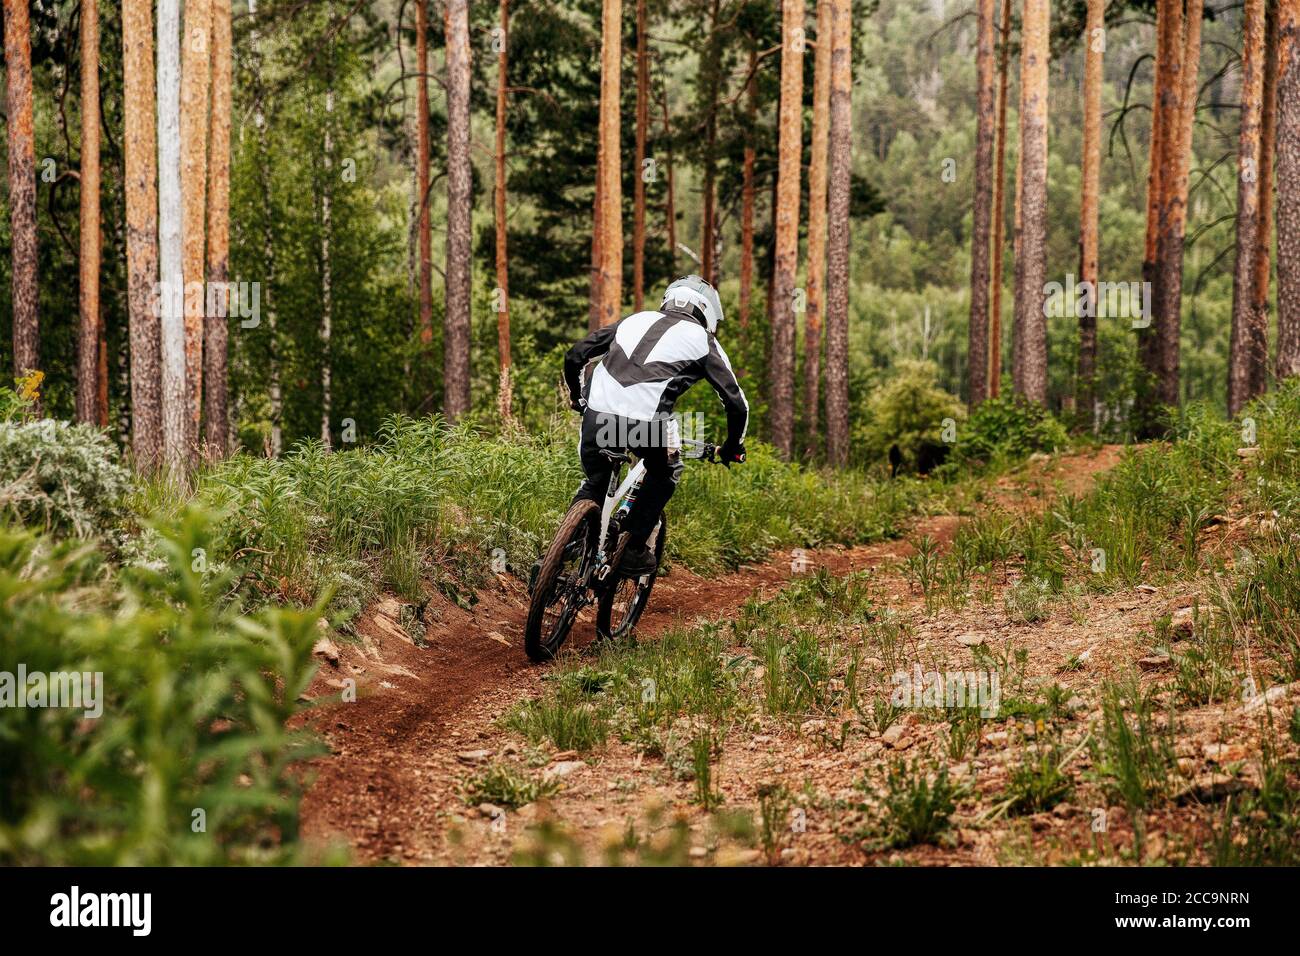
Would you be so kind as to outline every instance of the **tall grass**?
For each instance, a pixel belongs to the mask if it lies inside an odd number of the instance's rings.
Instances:
[[[294,764],[314,752],[307,737],[285,727],[314,670],[311,653],[319,611],[270,608],[248,616],[238,604],[219,600],[232,584],[230,574],[202,569],[195,557],[210,545],[203,516],[192,511],[159,535],[162,564],[114,572],[91,545],[56,544],[23,532],[0,530],[0,672],[101,674],[98,717],[81,707],[6,708],[0,724],[0,864],[106,865],[288,861],[296,858],[298,785]]]
[[[546,545],[582,478],[576,454],[576,435],[566,429],[536,436],[514,431],[492,436],[467,425],[453,427],[437,419],[394,418],[385,424],[375,444],[329,452],[317,442],[304,442],[278,461],[240,455],[199,474],[194,498],[221,517],[215,531],[213,561],[237,564],[254,590],[305,603],[324,590],[335,592],[334,612],[342,619],[355,612],[375,588],[388,588],[415,598],[425,578],[456,591],[470,589],[504,566],[521,574]],[[874,482],[858,472],[826,472],[781,461],[767,447],[756,444],[746,465],[726,469],[692,462],[670,506],[669,559],[704,574],[734,567],[778,548],[869,541],[895,534],[924,494],[920,482]],[[153,484],[136,495],[136,508],[149,513],[175,513],[184,497]]]

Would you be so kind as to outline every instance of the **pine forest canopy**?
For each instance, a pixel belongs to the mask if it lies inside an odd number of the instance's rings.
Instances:
[[[0,364],[40,394],[44,413],[104,426],[146,466],[245,452],[279,454],[306,438],[334,447],[372,438],[392,414],[470,416],[488,426],[543,427],[559,409],[560,352],[590,326],[657,303],[671,277],[697,271],[719,285],[729,319],[719,332],[756,410],[756,431],[784,454],[842,463],[865,455],[874,390],[923,359],[936,384],[971,404],[1008,390],[1045,405],[1070,425],[1119,437],[1158,435],[1170,406],[1201,400],[1232,412],[1300,366],[1300,157],[1295,36],[1299,0],[566,0],[121,0],[4,0],[4,201],[0,224]]]

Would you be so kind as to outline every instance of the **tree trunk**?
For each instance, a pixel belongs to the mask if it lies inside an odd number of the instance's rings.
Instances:
[[[157,152],[151,0],[124,0],[122,11],[123,55],[123,85],[128,323],[130,347],[131,437],[135,467],[148,474],[157,469],[162,457],[160,318],[154,309],[156,285],[158,281],[158,229]]]
[[[203,342],[205,319],[205,222],[210,64],[212,17],[211,0],[185,0],[181,87],[181,144],[183,270],[185,294],[185,359],[188,415],[187,434],[187,453],[192,459],[198,454],[203,388]]]
[[[427,8],[429,0],[416,0],[416,55],[417,85],[416,117],[417,121],[416,172],[418,211],[417,229],[420,342],[427,347],[432,342],[433,332],[432,303],[432,261],[430,209],[430,152],[427,39],[428,25]]]
[[[817,29],[814,68],[813,117],[809,181],[809,194],[807,284],[807,310],[805,318],[804,416],[807,454],[812,457],[818,451],[822,332],[824,303],[828,149],[829,145],[829,115],[832,32],[832,15],[831,0],[817,0]]]
[[[993,142],[995,121],[994,32],[995,0],[979,0],[977,8],[977,128],[972,219],[971,262],[971,295],[968,337],[969,403],[972,409],[988,396],[988,356],[990,264],[989,249],[993,167]]]
[[[1090,285],[1092,307],[1081,310],[1078,316],[1079,347],[1075,401],[1077,418],[1081,426],[1090,430],[1094,423],[1097,329],[1095,308],[1099,266],[1099,213],[1103,63],[1105,44],[1105,0],[1087,0],[1087,15],[1084,37],[1085,55],[1080,257],[1079,280]]]
[[[27,0],[4,0],[4,35],[6,68],[8,147],[8,196],[11,228],[13,339],[15,377],[22,377],[39,369],[38,262],[32,85],[29,12]]]
[[[186,332],[182,228],[182,195],[180,117],[180,21],[179,0],[158,0],[157,31],[158,134],[159,174],[158,184],[160,305],[162,311],[160,336],[162,425],[165,463],[174,481],[183,476],[190,460],[190,417],[186,374]]]
[[[1180,398],[1180,353],[1182,277],[1187,204],[1200,56],[1202,5],[1194,1],[1189,7],[1180,35],[1171,36],[1171,43],[1181,44],[1177,62],[1177,93],[1172,113],[1167,118],[1163,165],[1166,171],[1162,181],[1162,203],[1160,213],[1160,234],[1157,246],[1158,280],[1155,287],[1156,315],[1158,325],[1157,398],[1166,406],[1177,406]]]
[[[499,298],[497,308],[499,370],[498,411],[503,423],[510,420],[512,415],[511,351],[509,299],[506,200],[506,126],[508,67],[508,42],[509,20],[508,0],[499,0],[499,42],[495,132],[495,186],[494,193],[496,278]]]
[[[600,154],[598,174],[600,182],[599,203],[599,297],[598,320],[600,325],[608,325],[620,319],[622,296],[622,266],[623,254],[620,131],[620,108],[622,17],[622,0],[604,0],[602,21],[600,120],[599,124]]]
[[[755,193],[754,171],[755,159],[754,135],[757,120],[756,97],[756,85],[757,47],[751,47],[749,54],[746,95],[747,101],[747,125],[743,155],[742,178],[741,257],[740,265],[739,318],[741,329],[748,328],[753,284],[753,256]]]
[[[665,211],[666,231],[670,264],[675,267],[677,246],[676,239],[674,175],[670,120],[668,107],[667,80],[661,72],[662,110],[666,158],[666,182]]]
[[[283,447],[283,404],[278,333],[278,315],[275,307],[277,270],[275,250],[275,219],[271,173],[271,158],[267,135],[267,123],[265,115],[265,87],[263,79],[260,37],[254,12],[249,11],[253,22],[250,31],[254,116],[258,147],[258,175],[264,214],[262,235],[264,280],[262,301],[267,319],[268,357],[268,395],[270,418],[270,433],[268,451],[271,457],[279,457]]]
[[[997,139],[993,191],[993,230],[991,263],[992,291],[989,328],[988,395],[994,397],[1000,396],[1001,374],[1003,255],[1005,235],[1004,191],[1010,39],[1011,0],[1002,0],[1000,26],[999,71],[997,114]]]
[[[1045,405],[1047,397],[1047,345],[1044,309],[1046,268],[1047,208],[1047,176],[1048,36],[1049,8],[1047,0],[1024,0],[1022,42],[1022,107],[1020,119],[1021,153],[1021,232],[1017,274],[1020,280],[1016,293],[1016,330],[1018,363],[1013,370],[1016,391],[1032,401]]]
[[[847,465],[849,442],[848,404],[848,293],[849,271],[849,212],[852,138],[851,88],[852,81],[851,52],[851,0],[832,0],[832,35],[829,140],[828,225],[828,257],[826,291],[826,371],[825,375],[827,436],[827,459],[835,466]]]
[[[1269,295],[1274,196],[1273,192],[1277,113],[1278,31],[1278,9],[1275,3],[1267,3],[1261,116],[1259,182],[1259,216],[1253,267],[1251,328],[1254,332],[1256,349],[1251,362],[1251,394],[1262,394],[1268,387],[1267,331],[1269,322],[1268,299]]]
[[[470,406],[470,381],[471,203],[470,125],[469,108],[471,63],[469,45],[468,0],[447,0],[446,9],[448,144],[448,202],[446,288],[446,320],[444,350],[444,414],[453,421],[468,413]]]
[[[321,283],[321,314],[319,332],[321,347],[321,403],[320,438],[327,451],[332,448],[331,420],[332,412],[332,207],[333,174],[333,139],[332,130],[334,103],[334,92],[331,81],[326,93],[324,129],[322,154],[323,168],[321,203],[320,267]]]
[[[81,0],[81,160],[79,190],[80,194],[80,314],[78,342],[78,370],[76,388],[76,417],[79,422],[98,423],[98,384],[100,324],[102,320],[99,307],[100,225],[99,38],[97,0]]]
[[[718,102],[720,82],[722,40],[719,35],[720,0],[711,0],[706,59],[702,71],[706,73],[705,87],[708,92],[708,101],[702,106],[705,117],[705,146],[703,166],[703,205],[700,249],[702,278],[716,285],[717,280],[715,256],[716,236],[716,194]]]
[[[636,146],[634,192],[633,293],[634,311],[642,311],[644,303],[645,204],[645,168],[649,99],[649,68],[647,42],[647,0],[637,0],[636,10],[637,30]]]
[[[1168,99],[1165,92],[1170,82],[1172,61],[1177,45],[1171,30],[1175,17],[1181,16],[1180,0],[1156,0],[1156,50],[1153,76],[1150,147],[1146,203],[1146,225],[1142,271],[1143,279],[1152,290],[1152,314],[1145,316],[1146,326],[1135,326],[1140,377],[1136,384],[1135,415],[1139,437],[1151,437],[1156,400],[1155,389],[1159,364],[1159,333],[1154,312],[1158,303],[1159,269],[1160,210],[1164,193],[1164,167],[1168,152],[1166,146],[1168,111],[1162,106]]]
[[[1262,115],[1265,8],[1265,0],[1245,0],[1238,166],[1238,192],[1236,222],[1236,258],[1234,272],[1228,391],[1228,412],[1235,416],[1255,394],[1254,390],[1258,377],[1254,370],[1255,363],[1261,360],[1261,346],[1266,349],[1266,330],[1255,326],[1253,283],[1259,226],[1260,127]]]
[[[204,358],[206,453],[210,461],[224,458],[230,450],[230,422],[228,404],[228,330],[230,299],[227,285],[229,277],[230,165],[230,136],[232,95],[231,0],[212,0],[212,103],[209,138],[207,278],[215,292],[214,298],[219,305],[207,315],[205,323]]]
[[[1300,373],[1300,0],[1278,0],[1279,74],[1277,85],[1278,115],[1276,151],[1277,157],[1277,224],[1278,322],[1276,375],[1279,380]]]
[[[781,88],[780,92],[777,191],[775,214],[775,254],[773,295],[768,307],[772,330],[772,352],[770,360],[770,423],[771,441],[781,456],[788,459],[792,453],[795,328],[794,295],[796,290],[802,142],[802,95],[804,31],[804,0],[784,0],[782,8]]]

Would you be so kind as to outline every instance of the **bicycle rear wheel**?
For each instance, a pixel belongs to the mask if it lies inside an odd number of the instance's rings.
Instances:
[[[581,606],[581,578],[594,558],[600,510],[595,502],[584,500],[574,503],[563,520],[540,565],[534,585],[525,630],[525,649],[530,661],[541,662],[552,660],[567,636]]]
[[[661,517],[655,544],[655,572],[635,578],[619,577],[610,583],[600,594],[597,607],[596,628],[598,640],[620,640],[631,634],[646,606],[658,575],[666,544],[667,523],[666,515]]]

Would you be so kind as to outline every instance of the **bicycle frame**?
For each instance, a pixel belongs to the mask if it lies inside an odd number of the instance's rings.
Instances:
[[[603,569],[606,565],[609,550],[615,542],[609,541],[609,528],[614,515],[624,502],[640,488],[646,473],[645,461],[638,457],[622,481],[618,481],[619,469],[612,470],[607,492],[602,507],[599,535],[599,548],[596,559],[596,569]],[[681,452],[685,449],[692,449],[692,454],[683,453],[683,457],[704,458],[709,447],[706,443],[688,439],[677,439],[675,450]],[[648,542],[653,549],[660,528],[658,523]]]

